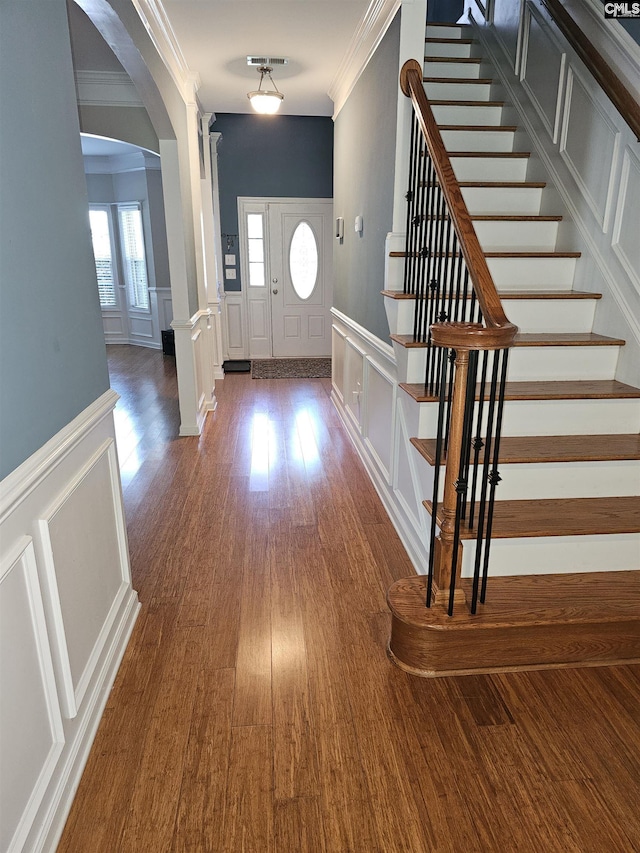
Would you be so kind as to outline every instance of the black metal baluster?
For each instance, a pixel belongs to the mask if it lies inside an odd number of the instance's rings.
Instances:
[[[414,177],[416,166],[416,149],[418,142],[419,127],[417,119],[414,114],[411,129],[409,171],[408,189],[406,194],[407,206],[407,213],[405,237],[405,258],[403,288],[405,294],[412,293],[411,286],[411,254],[412,250],[411,239],[412,234],[411,223],[413,216],[413,206],[415,194]]]
[[[476,502],[480,452],[484,444],[482,437],[482,420],[484,409],[484,398],[485,394],[488,359],[489,354],[486,350],[482,352],[482,358],[481,379],[479,387],[478,402],[476,416],[476,432],[473,443],[474,451],[473,474],[473,480],[470,494],[471,496],[471,501],[468,524],[469,528],[473,528],[475,506]]]
[[[420,170],[419,191],[419,206],[417,214],[419,220],[417,240],[418,252],[417,282],[413,337],[414,341],[421,340],[420,331],[424,309],[424,303],[426,287],[426,279],[427,255],[425,246],[426,222],[426,212],[428,205],[430,189],[427,179],[427,172],[431,165],[431,160],[426,154],[423,156]]]
[[[478,512],[478,517],[472,593],[471,613],[475,615],[477,604],[480,573],[480,568],[482,563],[484,538],[485,516],[487,504],[487,491],[489,483],[492,442],[499,367],[499,360],[496,352],[492,352],[492,359],[491,382],[489,393],[489,400],[485,438],[485,448],[481,484],[481,491]]]
[[[413,171],[411,187],[410,214],[409,220],[407,226],[407,232],[409,240],[409,246],[407,256],[409,293],[415,294],[415,268],[417,244],[416,243],[416,232],[413,224],[417,210],[418,196],[418,186],[420,159],[420,153],[424,144],[420,130],[416,119],[416,133],[415,146],[413,154]]]
[[[498,408],[495,432],[493,458],[493,466],[490,476],[490,483],[491,487],[489,499],[489,506],[487,524],[484,543],[484,558],[481,593],[480,598],[481,603],[485,603],[489,560],[495,500],[495,489],[501,479],[498,470],[502,422],[506,387],[506,380],[509,349],[500,350],[502,357],[502,366],[499,390]]]
[[[475,405],[476,380],[477,376],[478,358],[478,350],[472,350],[469,354],[469,358],[467,380],[467,397],[465,401],[465,412],[469,411],[468,432],[463,434],[464,460],[464,467],[460,469],[461,477],[465,484],[465,491],[462,503],[462,518],[465,519],[469,492],[468,488],[471,451]]]

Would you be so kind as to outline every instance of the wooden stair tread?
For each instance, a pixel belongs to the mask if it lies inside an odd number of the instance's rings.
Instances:
[[[490,258],[580,258],[581,252],[536,252],[532,251],[526,252],[493,252],[489,251],[483,253],[485,257]],[[406,257],[406,252],[402,251],[390,251],[388,257],[401,258]],[[434,252],[431,257],[439,257],[440,253]],[[451,258],[451,252],[447,255]]]
[[[539,188],[543,189],[547,186],[546,182],[516,181],[465,181],[458,182],[460,187],[465,188]]]
[[[525,214],[474,214],[470,216],[473,221],[488,221],[511,222],[531,222],[557,222],[562,221],[563,217],[559,215]]]
[[[567,498],[495,501],[493,517],[492,539],[596,535],[630,534],[640,532],[640,496],[590,498]],[[462,540],[475,539],[476,529],[469,529],[463,522],[460,534]],[[432,501],[423,501],[428,513],[432,508]],[[441,522],[441,506],[437,514],[437,522]]]
[[[640,460],[640,434],[599,434],[594,435],[520,436],[505,436],[501,437],[499,461],[502,464],[552,462],[556,463]],[[411,438],[411,443],[429,464],[433,465],[435,461],[436,439]]]
[[[498,292],[501,299],[508,300],[585,300],[589,299],[598,300],[602,298],[602,294],[581,291],[510,291],[499,290]],[[391,298],[403,300],[416,300],[416,294],[407,294],[401,291],[383,290],[380,294]],[[472,298],[468,294],[467,299]]]
[[[432,37],[425,37],[425,42],[427,43],[450,44],[454,45],[461,44],[473,44],[475,40],[471,39],[443,38]]]
[[[457,63],[479,65],[483,60],[479,57],[443,57],[431,56],[429,57],[425,57],[425,61],[430,62]]]
[[[423,83],[445,83],[468,84],[492,84],[494,79],[488,78],[463,78],[441,77],[435,77],[423,76]]]
[[[542,252],[531,251],[517,252],[494,252],[490,251],[484,253],[485,257],[494,258],[577,258],[581,257],[581,253],[568,251]]]
[[[461,106],[473,108],[474,107],[502,107],[506,103],[503,101],[476,101],[466,100],[444,99],[429,99],[429,103],[433,106]]]
[[[577,346],[625,346],[625,340],[612,338],[594,333],[548,333],[517,333],[512,346],[517,347]],[[415,341],[412,335],[405,335],[391,334],[390,338],[397,343],[406,348],[426,348],[428,343],[420,341]]]
[[[425,577],[403,579],[394,585],[404,600],[401,619],[427,621],[440,630],[475,630],[491,627],[517,626],[583,622],[617,621],[640,618],[640,571],[619,571],[615,572],[599,572],[499,577],[489,577],[488,605],[480,607],[473,617],[461,607],[450,618],[442,608],[426,608],[424,591],[426,587]],[[471,597],[472,578],[463,578],[461,582],[469,601]]]
[[[539,381],[507,382],[505,388],[505,400],[555,400],[578,399],[640,399],[640,389],[614,380],[563,380],[561,381]],[[425,393],[425,387],[423,383],[400,383],[400,387],[417,402],[438,402],[438,397]]]
[[[624,339],[617,339],[594,333],[548,333],[518,333],[514,341],[514,346],[518,347],[541,346],[621,346],[625,345]]]
[[[530,158],[530,152],[496,152],[492,151],[484,152],[470,152],[456,151],[454,152],[449,152],[450,159],[457,158]]]
[[[438,126],[441,131],[451,131],[496,132],[508,132],[512,133],[517,130],[517,126],[503,125],[461,125],[439,124]],[[456,152],[448,152],[452,155]]]

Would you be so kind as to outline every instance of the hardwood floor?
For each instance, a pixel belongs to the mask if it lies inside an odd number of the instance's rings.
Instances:
[[[392,667],[386,656],[390,619],[384,593],[396,579],[412,574],[412,567],[331,405],[329,380],[252,380],[249,375],[232,374],[216,387],[219,404],[201,437],[176,439],[178,421],[173,362],[157,352],[110,347],[112,384],[120,394],[118,432],[134,582],[143,607],[108,703],[58,850],[65,853],[410,853],[489,851],[609,853],[640,851],[640,667],[581,669],[423,680]]]

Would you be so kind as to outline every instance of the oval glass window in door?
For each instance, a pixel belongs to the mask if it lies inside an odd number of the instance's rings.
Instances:
[[[318,275],[318,246],[313,230],[307,222],[301,221],[297,226],[292,237],[289,252],[289,265],[292,284],[297,296],[303,300],[308,299],[314,291]]]

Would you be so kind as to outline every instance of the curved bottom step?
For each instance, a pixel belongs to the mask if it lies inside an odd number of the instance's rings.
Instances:
[[[490,578],[487,605],[479,605],[477,614],[473,617],[463,604],[451,618],[441,606],[425,607],[426,577],[421,575],[399,580],[389,590],[387,598],[392,615],[391,636],[388,649],[391,660],[402,669],[414,675],[429,677],[516,670],[640,663],[640,571],[625,571]],[[462,585],[469,601],[471,596],[471,581],[463,578]]]

